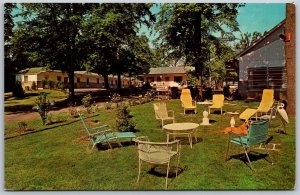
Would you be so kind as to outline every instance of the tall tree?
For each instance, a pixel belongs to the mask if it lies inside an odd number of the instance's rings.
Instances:
[[[205,62],[209,61],[209,57],[210,53],[208,49],[209,44],[214,44],[217,53],[222,52],[222,47],[220,47],[220,39],[233,40],[234,36],[232,32],[238,30],[238,24],[236,20],[239,4],[225,4],[207,3],[199,4],[191,3],[189,4],[165,4],[163,5],[159,15],[159,20],[157,24],[157,29],[159,32],[162,45],[170,44],[170,50],[174,50],[184,56],[187,64],[194,66],[197,74],[197,77],[200,78],[200,94],[202,97],[202,79]],[[216,34],[220,34],[217,38]]]
[[[125,73],[135,72],[143,67],[139,64],[143,61],[140,54],[141,49],[146,49],[149,54],[149,50],[145,44],[147,40],[143,37],[137,37],[138,30],[138,26],[143,23],[149,26],[154,20],[154,17],[150,11],[151,4],[124,4],[120,3],[116,4],[107,4],[100,4],[92,11],[88,15],[87,19],[83,25],[85,27],[83,33],[88,37],[86,41],[90,43],[95,43],[89,46],[90,50],[86,64],[89,67],[93,70],[104,76],[106,89],[108,86],[107,78],[108,74],[118,74],[118,89],[121,89],[121,75]],[[137,47],[141,45],[141,48]]]
[[[74,71],[76,67],[79,67],[82,59],[79,52],[79,42],[78,37],[80,30],[81,19],[84,19],[84,15],[92,4],[60,3],[39,3],[35,4],[26,3],[22,4],[18,4],[23,8],[19,15],[23,18],[18,25],[14,39],[15,58],[25,58],[28,63],[41,66],[46,66],[52,69],[56,68],[67,72],[69,77],[69,99],[72,101],[74,97]]]
[[[13,30],[14,24],[13,19],[13,15],[12,11],[16,6],[16,4],[12,3],[5,3],[4,6],[4,54],[5,74],[5,92],[10,91],[13,87],[14,82],[15,84],[15,79],[14,72],[15,74],[15,69],[12,57],[12,53],[11,49],[12,45],[11,41],[13,34]]]

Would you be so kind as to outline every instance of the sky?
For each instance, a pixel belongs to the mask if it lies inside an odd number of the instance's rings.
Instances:
[[[239,24],[240,31],[243,33],[249,32],[251,34],[256,31],[259,32],[264,33],[264,31],[268,31],[282,21],[285,17],[285,3],[246,3],[245,6],[238,8],[238,13],[237,20]],[[140,33],[144,33],[148,36],[151,42],[156,36],[153,34],[151,35],[149,30],[146,26],[142,26]],[[151,8],[152,13],[157,13],[159,10],[159,6]],[[240,32],[234,33],[236,37],[240,38]]]

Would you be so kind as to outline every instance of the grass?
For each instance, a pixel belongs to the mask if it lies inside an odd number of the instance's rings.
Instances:
[[[68,95],[63,92],[58,90],[54,90],[44,89],[46,90],[41,90],[35,91],[37,90],[27,91],[25,93],[25,97],[23,98],[19,98],[13,97],[11,92],[7,93],[5,93],[5,105],[4,103],[5,110],[5,114],[8,114],[12,112],[27,110],[32,108],[35,104],[36,97],[37,97],[40,92],[44,92],[48,94],[48,98],[56,102],[61,102],[67,99]]]
[[[164,190],[165,170],[159,167],[155,170],[161,174],[154,174],[150,171],[151,167],[143,163],[141,179],[136,183],[138,171],[138,158],[136,146],[128,144],[121,148],[117,147],[112,150],[92,150],[87,147],[89,143],[80,139],[86,135],[78,119],[70,119],[65,122],[42,127],[40,119],[29,121],[29,127],[33,126],[36,130],[32,133],[24,134],[13,134],[18,124],[5,124],[5,188],[12,190]],[[199,128],[198,138],[199,142],[194,144],[192,150],[186,141],[183,141],[180,162],[181,172],[178,177],[169,179],[169,190],[233,190],[237,189],[250,190],[283,190],[294,189],[295,185],[295,119],[291,117],[287,135],[276,133],[280,123],[278,118],[272,121],[269,133],[273,138],[271,142],[279,144],[279,151],[271,151],[271,156],[276,164],[272,165],[262,158],[252,162],[256,172],[251,171],[248,166],[238,159],[232,159],[226,162],[224,160],[228,137],[220,132],[229,125],[230,115],[211,114],[209,119],[217,121],[211,126]],[[138,136],[148,136],[151,141],[165,141],[166,136],[159,126],[160,122],[154,118],[153,103],[147,103],[142,105],[136,106],[130,108],[134,117]],[[183,115],[179,100],[167,100],[167,106],[175,111],[176,122],[194,122],[201,123],[203,106],[198,106],[198,114]],[[101,124],[108,124],[113,127],[115,123],[115,110],[101,110],[92,118],[99,120]],[[252,107],[257,106],[257,102],[246,103],[241,101],[234,101],[235,106],[226,104],[224,111],[243,111],[246,106]],[[242,150],[238,147],[232,147],[230,154],[241,154]],[[255,151],[265,153],[264,149]],[[236,119],[237,124],[243,123]]]

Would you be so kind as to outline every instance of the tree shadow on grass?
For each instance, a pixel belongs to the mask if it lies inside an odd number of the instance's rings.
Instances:
[[[44,131],[53,129],[59,127],[67,126],[74,123],[79,121],[80,120],[75,120],[73,121],[72,121],[68,123],[61,124],[49,127],[46,127],[46,128],[35,131],[31,131],[26,133],[13,136],[3,138],[5,139],[5,140],[13,138],[27,135],[35,133],[38,133]],[[70,130],[72,130],[71,128]]]

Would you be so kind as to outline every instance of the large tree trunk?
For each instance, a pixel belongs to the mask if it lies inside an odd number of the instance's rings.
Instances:
[[[295,100],[296,84],[295,79],[296,69],[295,71],[296,61],[296,47],[295,49],[296,44],[295,21],[295,4],[289,3],[287,4],[286,5],[286,19],[285,30],[285,34],[290,33],[290,41],[285,43],[285,50],[287,74],[287,103],[288,101],[287,108],[287,113],[292,116],[295,116],[296,101]]]
[[[122,85],[121,80],[121,74],[119,71],[117,74],[117,82],[118,80],[117,85],[117,90],[120,91],[121,89],[121,83]]]
[[[106,89],[110,89],[109,83],[108,74],[103,74],[104,80],[104,85]]]

